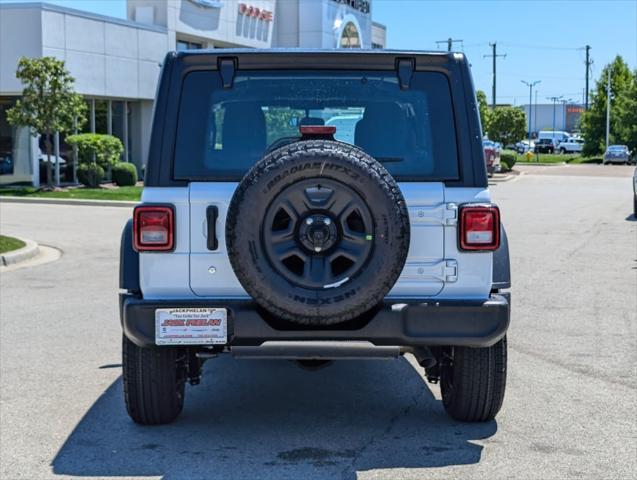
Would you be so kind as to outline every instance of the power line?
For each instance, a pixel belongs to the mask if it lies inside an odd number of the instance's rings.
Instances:
[[[576,51],[585,49],[585,47],[566,47],[546,45],[520,44],[518,43],[500,42],[500,46],[511,48],[531,49],[540,50],[570,51]],[[465,46],[468,47],[478,47],[482,46],[486,47],[492,45],[489,43],[472,43]],[[447,41],[445,41],[435,42],[438,43],[443,43]]]
[[[539,45],[525,44],[511,43],[507,42],[501,44],[504,46],[509,47],[530,49],[547,50],[575,51],[581,48],[574,47],[559,47],[547,45]]]
[[[578,76],[551,75],[550,74],[542,75],[537,75],[537,73],[531,73],[518,72],[514,73],[500,73],[501,76],[521,78],[520,77],[536,76],[540,78],[549,79],[557,79],[572,80],[579,79],[582,77]]]
[[[548,94],[548,97],[569,97],[574,96],[581,95],[582,92],[562,92],[558,94]],[[501,99],[508,99],[520,97],[521,95],[517,94],[519,95],[499,95],[498,98]]]
[[[493,61],[493,67],[492,65],[493,72],[492,95],[492,108],[495,109],[496,105],[496,61],[497,57],[501,57],[506,58],[506,54],[497,54],[497,42],[489,43],[492,49],[492,54],[488,55],[484,55],[483,57],[492,57]]]

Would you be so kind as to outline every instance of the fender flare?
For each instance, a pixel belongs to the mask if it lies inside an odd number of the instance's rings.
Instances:
[[[511,287],[511,281],[510,266],[509,251],[507,235],[503,225],[501,223],[500,230],[500,246],[493,254],[492,286],[492,290],[497,290],[506,289]]]
[[[122,232],[121,238],[120,253],[119,288],[134,293],[140,293],[139,254],[133,248],[133,220],[129,218]]]

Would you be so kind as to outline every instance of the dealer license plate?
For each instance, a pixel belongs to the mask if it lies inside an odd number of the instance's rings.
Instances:
[[[215,345],[227,343],[227,310],[222,308],[176,308],[172,309],[155,309],[155,316],[156,325],[155,332],[157,345]]]

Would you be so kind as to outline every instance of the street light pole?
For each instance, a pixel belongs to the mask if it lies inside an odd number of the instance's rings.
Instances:
[[[533,124],[536,130],[539,130],[537,126],[537,113],[538,95],[538,91],[537,88],[535,92],[534,111],[534,115]]]
[[[528,134],[529,148],[530,150],[532,127],[531,123],[532,105],[532,91],[533,87],[542,82],[541,80],[529,82],[521,80],[521,82],[529,87],[529,105]]]
[[[566,130],[566,125],[567,113],[566,115],[567,107],[566,109],[567,104],[572,103],[574,100],[571,98],[567,99],[563,99],[560,101],[563,105],[563,129]]]
[[[609,66],[607,77],[607,94],[606,129],[606,149],[608,149],[609,142],[610,124],[610,107],[611,85],[611,69]]]
[[[564,97],[560,96],[559,97],[553,96],[555,97],[548,97],[548,99],[553,101],[553,129],[552,138],[554,142],[555,140],[555,132],[556,112],[556,102],[560,100]]]

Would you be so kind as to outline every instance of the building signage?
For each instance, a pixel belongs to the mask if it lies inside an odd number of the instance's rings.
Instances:
[[[371,9],[369,0],[332,0],[335,2],[341,4],[346,5],[354,9],[359,11],[364,14],[369,14]]]
[[[189,0],[193,3],[201,7],[208,8],[220,8],[224,5],[221,1],[215,0]]]
[[[239,13],[246,16],[256,18],[270,23],[273,19],[273,12],[265,9],[261,9],[244,3],[239,3]]]

